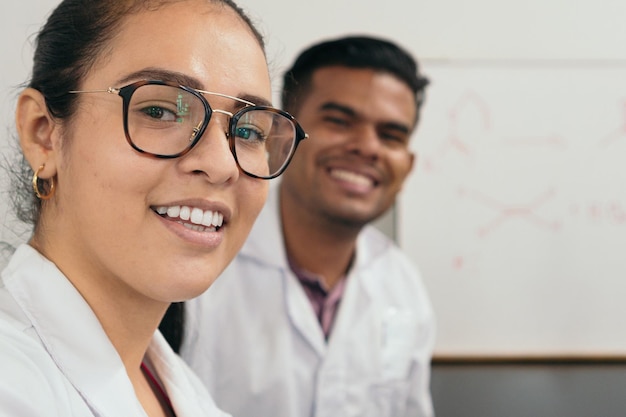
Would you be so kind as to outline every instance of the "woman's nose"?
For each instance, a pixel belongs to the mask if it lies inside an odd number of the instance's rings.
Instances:
[[[212,183],[218,184],[235,181],[239,177],[240,172],[234,157],[232,153],[228,139],[228,124],[230,120],[230,114],[223,115],[215,111],[209,123],[195,147],[186,155],[181,159],[181,166],[187,171],[206,175],[207,179]]]

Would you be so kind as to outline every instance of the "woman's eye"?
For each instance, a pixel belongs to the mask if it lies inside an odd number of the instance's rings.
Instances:
[[[236,127],[236,134],[237,138],[245,139],[247,141],[258,141],[260,142],[265,140],[264,134],[258,130],[254,128],[250,127]]]
[[[172,112],[160,106],[149,106],[144,108],[140,110],[147,116],[153,119],[164,121],[173,121],[177,119],[176,115]]]

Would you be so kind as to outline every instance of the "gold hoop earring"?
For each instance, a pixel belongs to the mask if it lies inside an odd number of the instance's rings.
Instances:
[[[54,177],[51,177],[48,183],[48,191],[46,195],[42,193],[39,188],[39,181],[38,174],[45,168],[45,164],[42,164],[36,171],[33,176],[32,181],[33,188],[35,193],[38,198],[42,200],[46,200],[50,199],[54,195],[55,189],[55,182]]]

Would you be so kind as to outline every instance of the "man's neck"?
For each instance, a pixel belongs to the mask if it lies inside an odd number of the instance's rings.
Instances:
[[[332,288],[348,271],[355,253],[357,236],[361,230],[352,227],[337,225],[316,217],[306,211],[290,207],[288,201],[281,199],[281,218],[282,230],[287,253],[291,261],[300,268],[316,274],[322,276],[328,289]]]

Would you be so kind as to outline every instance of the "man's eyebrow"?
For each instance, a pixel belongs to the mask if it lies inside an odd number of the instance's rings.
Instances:
[[[319,109],[323,111],[325,110],[338,111],[345,114],[345,115],[353,117],[356,117],[357,115],[356,111],[352,108],[346,105],[341,104],[336,102],[327,102],[322,104],[319,108]]]
[[[327,110],[332,111],[337,111],[342,113],[349,117],[358,118],[359,116],[358,114],[352,107],[335,102],[327,102],[322,104],[319,108],[323,111]],[[383,121],[376,124],[381,128],[385,129],[394,130],[406,134],[411,134],[411,127],[403,123],[395,121]]]
[[[408,126],[404,124],[396,122],[385,122],[380,124],[380,128],[381,127],[385,129],[394,130],[408,135],[409,134],[411,133],[411,128]]]
[[[137,80],[156,80],[170,82],[195,89],[204,91],[204,88],[202,84],[197,78],[181,73],[158,68],[146,68],[141,70],[130,73],[117,81],[117,86],[124,85]],[[272,103],[267,99],[251,94],[242,94],[235,97],[237,98],[254,103],[255,105],[272,106]],[[214,92],[218,94],[222,92]]]

